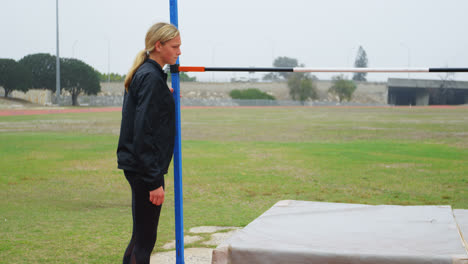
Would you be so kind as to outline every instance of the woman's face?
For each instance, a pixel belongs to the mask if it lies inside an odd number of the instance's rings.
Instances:
[[[180,35],[171,40],[159,45],[159,50],[161,61],[164,64],[168,64],[172,65],[176,63],[177,59],[181,54],[180,45],[181,47],[181,40]]]

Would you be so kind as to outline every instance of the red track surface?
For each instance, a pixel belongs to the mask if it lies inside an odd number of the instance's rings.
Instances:
[[[104,112],[114,112],[121,111],[121,107],[103,107],[101,108],[77,108],[55,109],[26,109],[4,110],[0,110],[0,116],[30,115],[52,114],[69,113],[81,113]],[[312,108],[316,107],[329,108],[380,108],[382,107],[387,108],[391,108],[392,106],[328,106],[239,106],[230,106],[226,107],[210,106],[187,106],[181,108],[186,109],[200,109],[207,108],[205,109],[226,108],[269,108],[267,107],[276,108],[288,108],[307,107]],[[458,106],[437,105],[435,106],[414,106],[411,108],[428,108],[447,109],[451,109],[468,108],[468,105]],[[409,108],[409,106],[397,106],[394,108]]]

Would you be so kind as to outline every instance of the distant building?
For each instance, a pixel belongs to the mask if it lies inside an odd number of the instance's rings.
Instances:
[[[445,80],[430,80],[408,79],[389,78],[387,83],[388,95],[388,104],[393,105],[455,105],[468,104],[468,82]]]

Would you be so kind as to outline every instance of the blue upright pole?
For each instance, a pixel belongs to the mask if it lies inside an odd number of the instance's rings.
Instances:
[[[184,239],[183,216],[183,204],[182,181],[182,169],[181,146],[181,129],[180,106],[180,86],[179,73],[171,73],[172,83],[172,87],[174,91],[173,95],[175,100],[176,116],[176,131],[174,153],[174,177],[175,213],[176,259],[176,264],[184,264]],[[170,19],[172,24],[178,27],[178,13],[177,0],[170,0]],[[176,64],[180,63],[178,58]]]

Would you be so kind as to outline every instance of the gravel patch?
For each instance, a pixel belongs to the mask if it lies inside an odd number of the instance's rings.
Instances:
[[[242,228],[238,227],[228,227],[206,226],[197,227],[191,228],[188,233],[197,234],[211,234],[211,240],[202,243],[210,247],[215,246],[220,244],[230,237],[236,232]],[[213,248],[186,248],[184,251],[184,259],[185,263],[196,264],[210,264],[212,256]],[[150,264],[171,264],[176,263],[176,251],[173,250],[168,252],[159,252],[152,255]],[[185,245],[199,241],[204,239],[200,236],[185,235],[184,238],[184,243]],[[166,249],[171,249],[175,248],[175,241],[166,244],[161,248]],[[232,230],[227,232],[226,230]]]
[[[237,227],[227,227],[209,226],[202,226],[198,227],[195,227],[190,229],[189,232],[192,233],[213,233],[225,230],[236,229],[240,229]]]
[[[203,244],[213,246],[217,246],[229,238],[237,232],[239,231],[237,230],[232,230],[232,231],[221,233],[216,233],[211,235],[211,240],[208,241],[203,243]]]
[[[211,264],[212,252],[213,249],[207,248],[190,248],[184,250],[184,257],[185,263],[196,264]],[[171,251],[169,252],[164,252],[155,254],[151,256],[150,264],[172,264],[176,263],[176,251]]]

